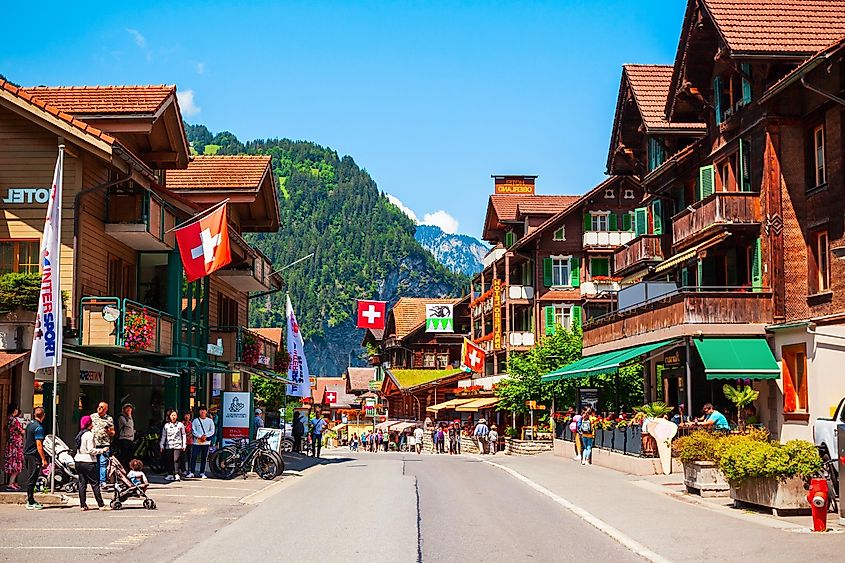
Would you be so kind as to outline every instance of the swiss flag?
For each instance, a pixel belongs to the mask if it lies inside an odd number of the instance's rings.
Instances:
[[[176,238],[188,283],[210,274],[232,262],[229,241],[226,204],[220,208],[196,221],[176,230]]]
[[[365,329],[385,329],[386,305],[388,304],[384,301],[380,301],[358,300],[358,304],[357,327]]]
[[[476,373],[483,373],[485,364],[486,354],[482,349],[469,340],[465,340],[463,364]]]
[[[335,404],[337,401],[337,393],[332,391],[329,391],[325,393],[325,401],[330,404]]]

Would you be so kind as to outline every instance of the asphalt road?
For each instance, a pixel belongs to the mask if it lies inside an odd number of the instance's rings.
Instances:
[[[580,559],[599,561],[632,561],[638,558],[614,540],[514,478],[472,456],[455,457],[426,455],[354,453],[329,465],[314,469],[312,474],[264,500],[252,511],[197,544],[178,560],[188,562],[263,559],[293,561],[330,560],[381,562],[460,561],[552,561]]]

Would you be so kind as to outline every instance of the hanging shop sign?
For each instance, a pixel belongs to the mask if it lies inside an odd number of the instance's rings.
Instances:
[[[499,177],[494,177],[494,182],[495,194],[514,195],[535,194],[535,178],[527,176],[501,176]]]
[[[224,353],[224,349],[223,342],[222,338],[218,338],[216,344],[208,343],[207,346],[207,354],[213,356],[222,356]]]
[[[501,293],[501,280],[495,278],[492,283],[493,295],[493,349],[498,350],[502,348],[502,317],[501,312],[502,306]]]

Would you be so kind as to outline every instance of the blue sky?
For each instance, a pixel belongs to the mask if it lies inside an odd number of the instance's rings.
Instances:
[[[242,140],[275,136],[314,141],[351,156],[372,174],[382,190],[398,198],[419,217],[479,237],[488,195],[492,192],[491,174],[538,174],[538,193],[581,194],[602,180],[622,63],[673,63],[685,2],[681,0],[561,0],[554,2],[322,2],[208,2],[192,4],[150,0],[143,3],[15,3],[4,9],[6,41],[0,55],[0,73],[22,85],[135,84],[177,84],[186,121],[206,124],[212,131],[231,130]]]

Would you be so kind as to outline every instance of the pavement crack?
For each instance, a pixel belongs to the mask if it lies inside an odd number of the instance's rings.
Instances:
[[[422,546],[421,519],[419,484],[417,477],[415,475],[414,480],[414,485],[416,501],[416,515],[417,537],[417,563],[423,563]],[[403,472],[404,470],[404,462],[403,464]]]

